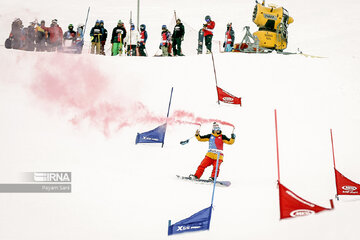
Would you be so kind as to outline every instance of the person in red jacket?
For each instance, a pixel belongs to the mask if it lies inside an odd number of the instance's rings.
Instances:
[[[168,30],[166,25],[162,25],[161,40],[160,46],[159,47],[162,51],[162,56],[171,56],[171,51],[169,54],[169,49],[171,49],[171,34],[169,30]]]
[[[53,19],[51,25],[48,29],[49,35],[49,42],[48,51],[54,51],[58,50],[62,48],[63,32],[61,28],[58,24],[56,19]]]
[[[212,42],[213,35],[213,31],[215,27],[215,22],[211,20],[211,18],[208,14],[205,18],[206,24],[205,22],[203,30],[205,39],[205,45],[207,49],[207,53],[209,53],[211,52]]]
[[[207,153],[205,157],[202,161],[200,165],[199,165],[195,174],[190,174],[189,177],[191,179],[200,179],[205,169],[210,166],[214,166],[209,180],[213,181],[215,176],[217,160],[217,153],[220,153],[218,166],[217,177],[220,171],[220,166],[223,161],[223,143],[230,144],[234,144],[236,135],[232,133],[230,138],[222,134],[222,132],[218,123],[214,122],[212,132],[213,133],[202,136],[197,129],[195,136],[198,141],[204,142],[209,141],[209,148]]]
[[[227,26],[227,30],[225,34],[225,40],[223,44],[223,45],[225,52],[231,52],[234,44],[235,36],[234,31],[232,27],[232,23],[228,23]]]

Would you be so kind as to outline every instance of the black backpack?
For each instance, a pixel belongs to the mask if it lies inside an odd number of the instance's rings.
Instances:
[[[10,38],[6,39],[5,44],[5,48],[10,49],[12,48],[12,39],[9,37]]]

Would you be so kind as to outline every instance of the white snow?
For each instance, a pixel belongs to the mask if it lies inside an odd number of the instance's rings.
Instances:
[[[336,194],[329,128],[333,129],[337,169],[353,181],[360,183],[360,114],[359,49],[357,45],[360,34],[358,10],[360,3],[354,0],[338,1],[272,1],[277,5],[285,7],[295,21],[289,27],[289,43],[287,51],[295,51],[299,48],[306,53],[327,58],[308,58],[298,55],[251,55],[236,53],[214,53],[219,86],[233,94],[242,97],[244,106],[218,105],[212,64],[210,55],[197,56],[192,52],[183,52],[188,56],[179,58],[93,56],[88,54],[88,42],[82,55],[70,55],[9,50],[0,45],[1,62],[0,67],[0,183],[15,183],[20,181],[23,172],[60,171],[72,172],[72,194],[28,193],[0,193],[0,240],[45,239],[167,239],[167,225],[170,218],[174,223],[210,205],[212,186],[198,185],[176,180],[175,174],[187,175],[194,172],[206,153],[208,145],[192,139],[184,147],[178,143],[192,136],[198,126],[187,124],[172,124],[168,126],[164,149],[157,145],[134,145],[136,133],[152,129],[161,124],[166,116],[171,87],[175,89],[169,117],[181,110],[205,119],[216,119],[234,124],[237,137],[234,145],[225,146],[225,156],[219,179],[232,181],[230,188],[216,188],[210,231],[193,233],[169,237],[176,239],[259,239],[293,240],[302,239],[359,239],[357,228],[360,220],[360,197],[342,198],[335,202],[335,210],[311,216],[279,221],[274,114],[274,108],[278,111],[281,182],[305,200],[330,208],[329,201]],[[204,1],[174,0],[170,1],[149,0],[141,2],[141,23],[146,23],[149,36],[147,48],[151,57],[158,49],[161,25],[171,23],[174,9],[180,18],[195,30],[200,28],[206,15],[211,15],[216,22],[215,39],[222,41],[227,22],[232,22],[236,33],[236,43],[242,39],[244,26],[249,25],[253,33],[257,27],[251,22],[254,1]],[[56,2],[35,0],[27,1],[13,0],[0,3],[1,42],[8,37],[12,20],[19,16],[25,24],[35,19],[50,21],[56,17],[63,30],[71,23],[84,22],[87,9],[91,5],[87,34],[96,19],[103,19],[109,33],[120,18],[128,24],[131,9],[136,20],[136,1],[67,1]],[[206,122],[201,128],[201,134],[209,133],[212,124]],[[230,126],[222,125],[223,132],[229,137],[232,130]],[[211,175],[208,168],[203,177]]]

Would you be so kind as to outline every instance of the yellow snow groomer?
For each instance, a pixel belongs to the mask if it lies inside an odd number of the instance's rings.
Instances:
[[[285,8],[272,5],[265,6],[265,0],[261,4],[256,1],[256,5],[253,12],[253,22],[259,27],[258,31],[253,34],[250,33],[248,25],[245,27],[246,33],[241,43],[237,45],[239,52],[246,52],[250,53],[257,52],[270,52],[274,50],[281,52],[287,48],[288,34],[287,29],[289,24],[290,24],[295,20],[291,17],[290,17],[288,12]]]

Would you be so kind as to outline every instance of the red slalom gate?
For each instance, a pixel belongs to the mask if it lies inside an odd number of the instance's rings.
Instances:
[[[356,183],[349,179],[339,172],[336,168],[335,160],[334,145],[332,130],[331,128],[330,130],[331,140],[334,169],[335,175],[336,188],[337,192],[336,197],[339,201],[338,195],[360,195],[360,184]]]
[[[276,143],[277,157],[278,179],[279,194],[280,216],[280,220],[284,219],[310,215],[326,210],[330,210],[334,209],[333,199],[330,199],[331,208],[326,208],[319,206],[304,199],[300,197],[282,184],[281,185],[280,178],[280,171],[279,150],[278,131],[277,118],[277,114],[276,109],[274,110],[275,116],[275,121]]]

